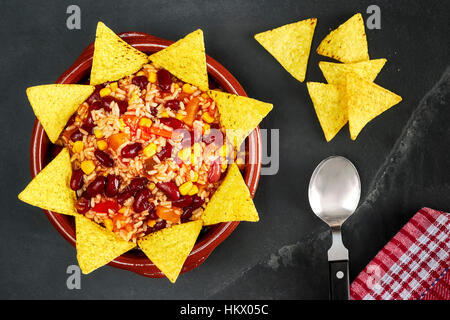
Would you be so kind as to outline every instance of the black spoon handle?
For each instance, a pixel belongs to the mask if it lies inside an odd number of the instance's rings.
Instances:
[[[349,265],[348,260],[344,260],[340,261],[329,261],[330,273],[330,300],[349,300],[349,269],[348,271]]]

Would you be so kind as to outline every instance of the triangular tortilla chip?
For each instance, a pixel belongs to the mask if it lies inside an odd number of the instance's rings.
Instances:
[[[90,79],[90,84],[93,85],[101,84],[105,82],[118,80],[126,76],[134,73],[141,69],[144,64],[148,63],[148,56],[144,53],[134,48],[124,41],[111,30],[101,22],[98,22],[96,33],[96,38],[94,46],[94,51],[92,67]]]
[[[248,221],[255,222],[259,221],[259,217],[250,194],[247,186],[236,164],[232,163],[229,168],[227,175],[212,197],[209,203],[208,203],[202,216],[205,225],[211,225],[223,222],[236,221]]]
[[[313,82],[307,82],[307,87],[318,118],[326,139],[328,143],[340,130],[348,121],[348,113],[346,101],[345,88],[339,85],[328,84]]]
[[[122,254],[132,249],[136,246],[135,243],[126,241],[121,238],[117,235],[110,231],[109,231],[93,221],[81,215],[77,215],[75,220],[76,226],[76,239],[77,259],[80,267],[83,273],[87,274],[100,267],[110,262]]]
[[[274,105],[249,98],[212,90],[209,90],[209,96],[216,102],[220,115],[220,122],[225,127],[228,140],[237,147],[239,147],[245,139],[258,125],[261,121],[272,109]]]
[[[378,74],[384,66],[386,59],[373,59],[375,60],[361,61],[363,62],[351,63],[347,64],[326,62],[324,61],[319,62],[319,66],[323,73],[326,79],[329,84],[338,84],[345,85],[346,77],[346,73],[352,72],[358,75],[362,78],[368,81],[374,81]]]
[[[311,45],[317,20],[316,18],[311,18],[282,26],[275,29],[260,33],[255,35],[255,39],[294,77],[301,82],[303,82],[305,78]]]
[[[360,13],[358,13],[342,24],[336,29],[332,31],[326,36],[317,49],[318,54],[332,58],[345,63],[351,63],[369,60],[367,41],[365,31],[364,22]]]
[[[72,173],[72,169],[69,151],[65,148],[41,171],[34,178],[18,196],[19,199],[31,205],[55,212],[68,215],[78,215],[75,207],[76,197],[75,191],[70,188],[70,181]]]
[[[71,84],[50,84],[31,87],[27,88],[26,92],[30,103],[36,116],[42,125],[51,142],[55,143],[70,117],[87,98],[91,95],[95,88],[95,86]]]
[[[347,75],[346,88],[348,103],[349,127],[352,140],[355,140],[359,133],[368,122],[393,106],[399,103],[402,99],[401,97],[373,83],[363,79],[355,74],[351,73]]]
[[[201,90],[206,91],[208,90],[208,81],[206,61],[204,42],[202,30],[199,29],[189,34],[184,38],[179,40],[168,47],[151,55],[149,58],[157,67],[165,69],[178,78],[197,87]]]
[[[175,282],[179,274],[186,259],[190,253],[202,228],[202,220],[193,221],[172,226],[150,234],[138,241],[138,245],[147,256],[166,276],[173,284]]]

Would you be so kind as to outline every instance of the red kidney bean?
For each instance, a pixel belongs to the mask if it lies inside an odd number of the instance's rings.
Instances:
[[[158,113],[157,107],[152,107],[151,106],[150,111],[152,115],[152,116],[156,117],[157,115],[157,111]]]
[[[157,186],[171,201],[178,200],[180,197],[181,196],[177,186],[174,182],[170,181],[168,182],[163,182],[157,183]]]
[[[117,105],[118,103],[119,111],[121,114],[126,112],[128,107],[128,102],[121,100],[116,100]]]
[[[216,182],[220,179],[221,169],[220,165],[218,161],[214,161],[211,165],[210,169],[209,169],[207,177],[208,181],[208,182],[212,183]]]
[[[75,119],[77,115],[77,113],[74,113],[69,119],[67,123],[67,126],[71,126],[75,121]]]
[[[96,149],[94,153],[94,154],[96,158],[103,166],[107,167],[111,167],[114,165],[114,161],[110,156],[109,154],[105,152],[98,149]]]
[[[106,96],[101,99],[101,105],[104,110],[109,112],[110,110],[111,112],[111,108],[110,106],[111,102],[115,101],[115,99],[111,96]]]
[[[75,169],[72,173],[70,184],[71,189],[75,191],[76,191],[82,188],[83,184],[83,176],[84,174],[82,170],[80,169],[76,170]]]
[[[92,134],[92,130],[95,126],[95,125],[94,121],[90,112],[89,113],[87,117],[84,121],[81,127],[82,129],[86,131],[90,134]]]
[[[159,220],[161,221],[157,221],[153,227],[152,232],[154,232],[165,228],[166,226],[166,221],[164,220]]]
[[[189,221],[189,219],[192,217],[193,211],[196,209],[192,207],[187,207],[183,209],[183,212],[180,217],[181,222],[184,222],[182,223]]]
[[[129,144],[124,147],[121,152],[121,156],[124,158],[133,158],[137,156],[142,149],[142,144],[137,142],[135,143]]]
[[[222,132],[218,129],[211,129],[209,133],[205,135],[202,136],[202,141],[206,143],[207,144],[215,143],[217,146],[221,146],[225,140],[225,139]]]
[[[117,200],[119,204],[123,204],[124,202],[135,194],[135,191],[131,190],[127,188],[125,188],[122,192],[118,193],[117,198]]]
[[[169,91],[171,87],[172,81],[171,75],[168,71],[164,69],[160,69],[157,73],[158,84],[162,91]]]
[[[149,201],[150,198],[152,194],[150,190],[145,188],[137,192],[133,204],[133,210],[138,213],[139,213],[145,210],[149,209],[152,204]]]
[[[70,140],[74,142],[83,140],[83,135],[78,128],[77,130],[76,130],[71,134],[70,139]]]
[[[178,111],[180,108],[180,101],[175,99],[171,100],[170,100],[166,102],[165,103],[165,107],[169,108],[174,111]]]
[[[171,157],[172,153],[172,146],[170,143],[166,143],[166,144],[156,155],[160,161],[164,161],[166,159]]]
[[[90,104],[89,109],[90,110],[98,110],[102,108],[102,105],[100,101],[97,100],[95,101],[94,102]]]
[[[193,201],[193,197],[188,195],[186,195],[181,197],[177,200],[172,201],[172,205],[179,208],[183,208],[187,207],[191,205]]]
[[[153,207],[149,208],[149,212],[148,219],[153,220],[157,220],[159,218],[157,214],[156,213],[156,209],[155,211],[156,207],[155,206],[151,206]]]
[[[86,101],[88,104],[92,104],[95,101],[100,100],[100,98],[101,98],[99,93],[100,91],[103,87],[102,85],[97,85],[95,88],[94,92],[89,97]]]
[[[82,197],[83,198],[79,198],[75,205],[75,207],[78,213],[83,214],[84,214],[89,210],[91,206],[90,205],[90,200],[87,199]]]
[[[148,183],[148,179],[144,177],[137,177],[132,179],[128,186],[127,186],[117,195],[117,199],[120,204],[122,204],[128,199],[133,196],[135,196],[137,192],[145,188]]]
[[[132,80],[132,84],[136,85],[137,86],[142,90],[146,89],[148,82],[148,80],[146,76],[135,76]]]
[[[86,192],[89,197],[93,197],[103,192],[105,187],[106,181],[106,177],[102,176],[98,176],[89,184],[86,190]]]
[[[114,197],[117,195],[120,188],[120,182],[121,180],[119,176],[110,174],[111,175],[108,175],[106,180],[105,195],[109,197]]]
[[[195,210],[196,209],[200,207],[204,204],[205,201],[200,197],[198,195],[194,195],[192,201],[192,206]]]
[[[144,177],[135,177],[137,178],[133,178],[128,186],[129,190],[136,192],[144,188],[148,183],[148,179]]]
[[[184,123],[181,121],[175,118],[161,118],[160,121],[162,123],[174,129],[174,130],[183,128],[184,127]]]

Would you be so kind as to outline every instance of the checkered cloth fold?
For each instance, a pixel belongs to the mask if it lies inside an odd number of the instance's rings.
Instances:
[[[414,216],[374,258],[351,284],[351,299],[358,300],[362,299],[369,300],[416,300],[421,299],[428,300],[450,300],[450,214],[428,208],[421,208]]]

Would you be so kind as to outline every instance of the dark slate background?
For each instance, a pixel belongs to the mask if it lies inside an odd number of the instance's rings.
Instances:
[[[449,64],[449,1],[443,1],[197,1],[0,1],[1,79],[0,102],[2,114],[0,121],[1,139],[0,194],[2,211],[0,217],[0,298],[35,298],[192,299],[224,298],[229,299],[328,299],[328,268],[326,255],[331,239],[326,226],[311,212],[307,197],[307,187],[312,170],[323,158],[337,154],[350,158],[359,170],[362,183],[361,206],[344,226],[344,240],[350,251],[350,271],[352,280],[383,246],[422,206],[450,211],[449,106],[449,76],[425,98],[441,77]],[[96,23],[100,19],[117,32],[140,31],[175,40],[197,28],[204,29],[207,52],[225,66],[240,82],[250,97],[273,103],[275,107],[260,127],[280,129],[280,170],[276,176],[262,176],[255,200],[261,219],[258,224],[242,223],[213,253],[200,267],[180,277],[175,285],[164,279],[151,279],[110,267],[104,267],[81,279],[81,290],[67,290],[67,266],[76,264],[76,251],[53,228],[41,210],[19,202],[16,197],[29,181],[29,145],[34,116],[24,93],[28,86],[54,82],[94,38]],[[368,124],[355,142],[350,140],[347,125],[329,144],[325,141],[304,84],[297,82],[252,38],[255,33],[311,17],[318,17],[306,81],[325,81],[316,63],[326,59],[313,52],[325,35],[356,12],[361,12],[367,19],[366,8],[372,4],[379,5],[382,15],[381,30],[367,30],[370,57],[389,59],[375,82],[402,96],[404,101]],[[66,7],[71,4],[80,5],[82,14],[82,30],[69,31],[66,27]]]

